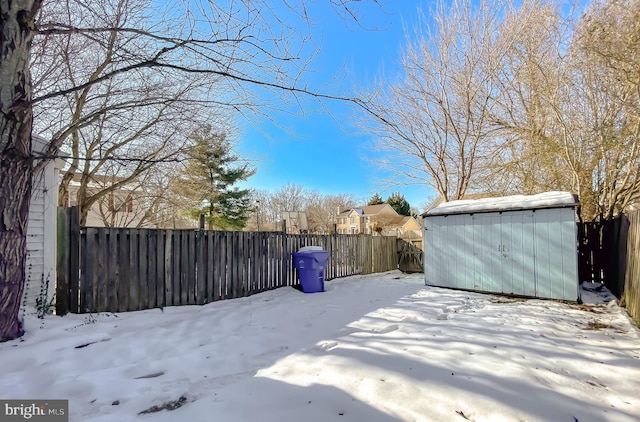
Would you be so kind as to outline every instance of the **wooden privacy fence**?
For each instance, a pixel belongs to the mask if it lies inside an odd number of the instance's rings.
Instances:
[[[329,252],[329,260],[325,273],[325,280],[353,275],[388,271],[398,268],[396,237],[352,235],[295,235],[278,232],[245,232],[77,227],[77,211],[73,208],[61,208],[59,212],[59,253],[57,295],[57,313],[116,312],[140,310],[167,306],[205,304],[213,301],[247,296],[270,289],[299,284],[291,253],[305,246],[320,246]]]
[[[602,283],[617,297],[633,319],[640,325],[640,211],[635,211],[626,215],[622,215],[608,221],[583,223],[578,225],[579,273],[581,281]]]
[[[626,216],[620,216],[615,219],[597,222],[578,223],[578,266],[579,280],[604,284],[616,297],[621,298],[624,288],[627,233],[629,229],[629,221]]]

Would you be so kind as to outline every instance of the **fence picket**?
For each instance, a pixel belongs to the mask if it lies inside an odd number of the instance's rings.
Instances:
[[[149,284],[148,267],[152,266],[149,261],[148,248],[148,229],[141,229],[137,231],[139,241],[138,244],[139,247],[138,252],[138,277],[140,294],[139,292],[139,309],[149,309]]]
[[[147,257],[148,261],[147,274],[148,302],[148,307],[151,308],[157,307],[157,278],[156,274],[158,253],[157,252],[157,232],[151,231],[147,231],[148,235]]]
[[[109,231],[107,235],[108,239],[108,246],[107,246],[109,258],[109,264],[107,267],[107,283],[103,283],[106,287],[105,291],[106,299],[106,311],[113,312],[118,312],[117,303],[118,279],[118,244],[117,242],[119,231],[113,230],[115,231]]]
[[[138,248],[139,232],[132,230],[128,230],[129,239],[129,277],[130,275],[129,284],[129,311],[140,310],[139,296],[140,290],[138,270]]]

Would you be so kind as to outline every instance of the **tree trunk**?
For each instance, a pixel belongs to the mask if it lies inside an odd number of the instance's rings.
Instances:
[[[3,18],[0,22],[0,199],[0,280],[0,342],[20,337],[24,332],[19,316],[20,303],[25,280],[26,244],[27,227],[33,176],[33,160],[31,154],[31,127],[32,123],[31,86],[29,67],[29,56],[34,27],[34,17],[41,4],[41,0],[0,0],[0,14]]]

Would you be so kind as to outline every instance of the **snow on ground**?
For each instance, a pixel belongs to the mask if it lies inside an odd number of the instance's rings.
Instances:
[[[586,284],[581,305],[539,300],[523,300],[424,286],[422,274],[389,273],[327,281],[325,293],[304,294],[294,288],[284,288],[241,299],[218,302],[202,306],[176,307],[129,313],[46,317],[43,329],[36,318],[27,315],[27,333],[23,339],[0,344],[0,397],[6,399],[70,399],[70,421],[258,421],[262,422],[391,421],[640,421],[640,331],[616,302]]]

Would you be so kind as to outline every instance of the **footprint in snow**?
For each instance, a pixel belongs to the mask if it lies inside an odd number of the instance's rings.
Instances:
[[[384,334],[398,330],[399,328],[397,324],[392,324],[380,329],[374,329],[374,331],[375,333]]]
[[[321,343],[318,345],[318,349],[325,351],[329,351],[333,349],[337,346],[338,346],[338,342],[333,341],[330,341]]]

